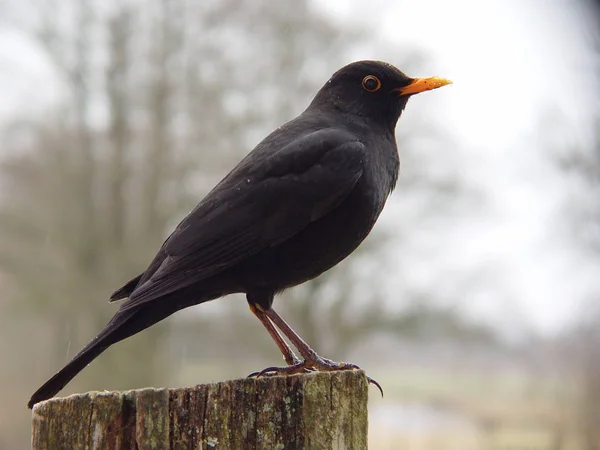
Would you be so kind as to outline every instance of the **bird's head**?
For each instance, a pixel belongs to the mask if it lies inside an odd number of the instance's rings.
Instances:
[[[411,78],[392,65],[384,62],[376,61],[359,61],[350,64],[337,71],[325,84],[317,94],[309,109],[315,107],[321,110],[333,109],[344,115],[354,115],[373,120],[381,124],[390,126],[393,130],[409,98],[415,94],[440,87],[451,83],[450,81],[439,77],[423,78]]]

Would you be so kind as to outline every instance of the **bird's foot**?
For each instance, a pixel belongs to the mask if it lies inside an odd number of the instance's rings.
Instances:
[[[315,370],[307,366],[306,362],[299,362],[299,363],[292,365],[280,367],[278,366],[274,366],[268,367],[260,371],[251,373],[248,377],[254,377],[258,378],[264,376],[292,375],[294,374],[305,373],[313,372]]]
[[[247,377],[249,378],[267,376],[286,375],[290,375],[300,373],[307,373],[312,371],[305,367],[305,362],[299,359],[293,354],[293,360],[288,360],[288,358],[285,358],[288,366],[280,367],[276,366],[268,367],[260,371],[250,373]]]
[[[339,362],[339,363],[326,358],[323,358],[316,354],[308,363],[310,364],[312,368],[318,371],[330,371],[353,370],[358,370],[361,368],[353,363]]]
[[[342,362],[340,363],[315,355],[315,357],[310,360],[301,361],[289,366],[280,367],[276,366],[268,367],[260,371],[251,373],[248,377],[254,377],[258,378],[264,376],[272,376],[283,375],[283,376],[321,371],[327,372],[330,371],[353,370],[360,370],[360,367],[354,364]],[[368,383],[377,386],[383,398],[383,390],[380,384],[375,380],[367,376]]]

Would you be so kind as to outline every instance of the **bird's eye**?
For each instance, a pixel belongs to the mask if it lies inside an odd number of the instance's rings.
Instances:
[[[377,77],[372,75],[367,75],[369,76],[364,77],[362,81],[362,88],[369,92],[374,92],[380,89],[381,85],[380,81]]]

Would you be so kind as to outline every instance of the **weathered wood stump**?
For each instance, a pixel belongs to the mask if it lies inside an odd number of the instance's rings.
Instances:
[[[178,389],[143,389],[124,392],[94,392],[49,400],[38,404],[33,409],[32,449],[36,450],[81,449],[105,450],[144,449],[206,449],[213,450],[240,449],[367,449],[367,410],[368,382],[363,371],[345,371],[280,377],[247,378]]]

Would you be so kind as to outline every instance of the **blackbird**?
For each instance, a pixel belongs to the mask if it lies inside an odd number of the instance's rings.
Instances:
[[[352,364],[335,362],[319,357],[272,308],[274,294],[319,276],[351,254],[370,232],[396,183],[399,170],[399,159],[395,138],[395,126],[411,95],[443,86],[451,82],[441,78],[411,78],[390,64],[377,61],[358,61],[341,68],[321,88],[305,111],[273,132],[261,142],[183,219],[164,243],[146,270],[112,294],[111,301],[126,299],[104,329],[65,366],[34,393],[28,403],[28,407],[53,396],[87,365],[110,346],[149,327],[179,310],[233,293],[245,293],[250,308],[278,345],[288,366],[268,368],[255,374],[287,374],[319,370],[329,371],[358,368]],[[302,357],[298,359],[280,333],[286,336]]]

